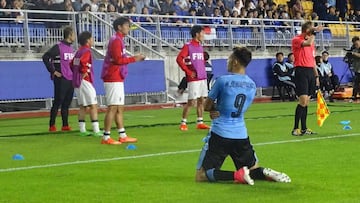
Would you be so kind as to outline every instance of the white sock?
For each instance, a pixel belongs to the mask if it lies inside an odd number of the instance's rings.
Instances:
[[[197,124],[202,124],[203,122],[203,118],[202,117],[198,117],[197,120]]]
[[[110,131],[106,131],[105,133],[104,131],[103,140],[107,140],[110,139]]]
[[[99,126],[99,122],[96,120],[97,121],[92,121],[92,124],[93,132],[96,133],[100,132]]]
[[[186,118],[182,118],[181,123],[182,124],[186,124],[187,120]]]
[[[86,123],[83,121],[79,121],[79,126],[81,134],[82,132],[86,132]]]
[[[121,129],[118,129],[119,136],[122,138],[128,137],[127,136],[124,128],[119,128]]]

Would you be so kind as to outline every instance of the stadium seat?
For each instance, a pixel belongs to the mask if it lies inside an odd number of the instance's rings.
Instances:
[[[17,23],[10,23],[10,30],[11,38],[10,43],[18,45],[24,42],[24,31],[23,24]]]

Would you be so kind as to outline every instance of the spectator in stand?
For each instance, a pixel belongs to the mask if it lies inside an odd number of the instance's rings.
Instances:
[[[233,10],[232,13],[232,18],[236,18],[231,20],[231,24],[236,25],[240,25],[240,19],[237,19],[240,17],[237,11],[235,10]]]
[[[328,10],[329,10],[327,18],[327,21],[338,21],[340,20],[339,17],[336,16],[335,7],[331,6]]]
[[[75,12],[76,10],[76,12],[81,10],[82,4],[81,0],[75,0],[72,4],[72,6],[74,10]]]
[[[209,16],[209,17],[213,15],[214,13],[214,7],[213,0],[205,0],[205,6],[204,8],[205,16]]]
[[[249,25],[251,23],[252,19],[247,20],[249,19],[247,18],[251,18],[253,16],[253,12],[251,11],[247,11],[249,12],[242,12],[242,15],[241,13],[240,18],[244,18],[242,19],[240,19],[240,24],[243,25]],[[246,13],[245,17],[243,14],[245,14]],[[244,8],[243,8],[244,10],[246,9]]]
[[[178,10],[177,14],[178,13],[180,15],[186,16],[190,14],[187,12],[191,6],[189,2],[190,1],[184,0],[178,0],[180,1],[176,1],[175,4]]]
[[[301,0],[296,0],[295,4],[292,6],[292,13],[300,12],[303,17],[305,14],[303,7],[301,3]]]
[[[220,13],[223,14],[224,14],[224,13],[226,9],[226,8],[222,0],[216,0],[216,5],[214,5],[220,9]],[[229,13],[230,15],[230,12]]]
[[[283,28],[279,30],[281,30],[284,34],[284,32],[286,33],[290,33],[291,27],[291,23],[288,21],[281,21],[282,23]],[[290,18],[289,19],[289,14],[285,12],[287,11],[282,11],[281,14],[281,16],[279,18],[283,20],[289,20]]]
[[[122,9],[123,13],[129,13],[131,8],[132,8],[133,4],[131,0],[123,0],[123,8]]]
[[[336,10],[340,11],[339,12],[339,16],[341,19],[345,19],[345,15],[347,11],[347,6],[348,0],[336,0]]]
[[[153,19],[149,16],[141,16],[139,19],[140,22],[144,22],[151,23],[153,22]],[[142,12],[141,14],[145,15],[149,15],[149,11],[147,7],[143,7]]]
[[[107,10],[106,6],[104,5],[106,4],[100,3],[102,4],[99,4],[97,13],[98,12],[106,12]]]
[[[190,8],[189,11],[189,16],[191,16],[194,18],[187,18],[185,19],[185,23],[192,24],[190,25],[196,24],[196,9],[194,8]]]
[[[145,7],[145,1],[143,0],[134,0],[134,4],[136,7],[136,12],[137,14],[141,14],[142,12],[143,7]]]
[[[83,5],[80,10],[82,13],[79,14],[80,19],[82,22],[89,23],[90,21],[90,17],[88,13],[84,13],[90,11],[91,9],[91,8],[90,4],[87,3]]]
[[[98,0],[90,0],[91,10],[92,12],[96,12],[98,9]]]
[[[198,4],[197,2],[198,5],[197,14],[197,16],[205,16],[205,2],[202,0],[197,0]]]
[[[224,24],[223,17],[221,14],[220,9],[217,7],[215,7],[212,16],[213,18],[211,20],[212,24]]]
[[[313,12],[317,13],[318,17],[319,15],[319,20],[327,20],[327,8],[325,4],[326,4],[326,0],[313,0],[314,4],[313,5]]]
[[[230,10],[231,12],[233,8],[235,4],[234,5],[234,0],[223,0],[223,2],[225,6],[225,8]]]
[[[263,15],[265,17],[266,16],[266,12],[265,5],[263,0],[259,0],[256,8],[258,11],[259,15]]]
[[[136,12],[136,6],[134,5],[132,5],[129,10],[129,14],[131,14],[130,18],[131,22],[139,22],[139,18]]]
[[[267,10],[266,13],[266,15],[264,23],[266,25],[273,25],[273,19],[272,21],[273,17],[273,11],[271,10]]]
[[[245,0],[244,7],[248,10],[252,10],[256,9],[256,7],[254,3],[253,4],[252,0]]]
[[[245,7],[244,6],[244,4],[242,0],[235,0],[235,4],[233,8],[232,7],[233,12],[235,9],[240,15],[241,13],[241,8]]]
[[[174,12],[175,11],[175,7],[172,0],[166,0],[161,3],[160,4],[161,10],[161,14],[165,14],[167,13],[169,14]]]
[[[107,6],[107,12],[113,13],[117,12],[116,8],[113,4],[109,3]]]
[[[278,12],[274,12],[273,15],[273,24],[274,26],[276,31],[280,33],[282,33],[281,29],[279,28],[282,26],[282,22],[280,21],[279,20],[279,16]]]
[[[346,20],[352,22],[356,22],[356,17],[354,9],[349,9],[348,13],[346,17]]]
[[[360,10],[356,10],[355,12],[356,22],[360,22]]]
[[[8,5],[6,0],[0,0],[0,9],[10,9],[10,6]],[[0,18],[10,18],[11,12],[4,11],[0,11]]]
[[[332,7],[330,6],[336,7],[336,4],[337,0],[327,0],[327,7]]]
[[[224,18],[224,24],[228,24],[231,23],[231,20],[227,19],[231,17],[230,14],[230,10],[229,9],[225,9],[223,13],[222,14]]]
[[[11,12],[11,16],[12,18],[16,18],[15,21],[15,22],[19,23],[22,23],[24,19],[24,14],[22,10],[23,8],[24,3],[23,0],[14,0],[12,3],[12,9],[19,10],[16,12]]]

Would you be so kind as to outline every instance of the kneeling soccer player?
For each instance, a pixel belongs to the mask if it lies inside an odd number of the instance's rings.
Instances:
[[[209,111],[211,119],[213,119],[210,131],[205,144],[200,155],[196,173],[196,181],[208,181],[212,182],[221,181],[232,181],[245,184],[253,185],[255,180],[267,180],[286,183],[291,182],[290,177],[283,173],[267,168],[258,167],[257,158],[249,139],[244,120],[244,114],[253,101],[256,91],[256,86],[253,80],[245,74],[246,66],[250,63],[252,56],[251,52],[242,46],[234,49],[228,60],[228,71],[233,74],[219,77],[210,92],[205,104],[205,111]],[[229,155],[232,159],[237,171],[224,171],[220,169],[225,159]]]

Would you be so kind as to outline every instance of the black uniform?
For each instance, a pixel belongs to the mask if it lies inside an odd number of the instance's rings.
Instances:
[[[61,106],[62,126],[68,126],[68,117],[69,107],[71,103],[73,97],[74,89],[72,85],[72,81],[68,80],[63,77],[58,77],[54,76],[54,72],[56,71],[61,73],[60,58],[60,52],[58,44],[56,44],[45,53],[42,58],[45,65],[51,76],[50,76],[54,83],[54,98],[52,107],[50,113],[50,117],[49,126],[54,126],[58,110]],[[63,42],[68,45],[71,46],[71,43]]]

